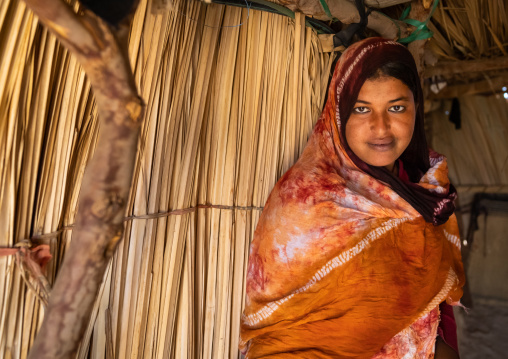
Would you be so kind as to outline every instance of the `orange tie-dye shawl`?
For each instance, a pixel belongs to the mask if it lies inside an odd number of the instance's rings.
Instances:
[[[458,302],[461,296],[464,279],[456,219],[452,213],[454,194],[448,180],[446,159],[433,152],[425,158],[427,168],[417,184],[404,183],[388,174],[376,175],[375,170],[354,157],[341,139],[341,119],[352,107],[342,108],[339,102],[354,102],[364,79],[360,75],[366,67],[376,68],[388,60],[408,61],[409,52],[401,45],[391,41],[371,38],[351,46],[340,58],[332,79],[326,106],[299,160],[276,184],[261,215],[250,250],[246,289],[246,303],[241,325],[241,349],[251,358],[364,358],[379,357],[380,349],[399,333],[433,310],[443,301]],[[417,118],[417,124],[423,132],[423,118]],[[407,153],[403,167],[408,167],[408,157]],[[423,117],[422,109],[417,116]]]

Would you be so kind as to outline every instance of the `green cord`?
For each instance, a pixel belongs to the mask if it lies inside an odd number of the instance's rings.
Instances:
[[[257,3],[271,8],[275,10],[281,14],[285,15],[293,19],[295,19],[295,13],[289,9],[280,5],[274,3],[269,1],[263,0],[250,0],[251,3]]]
[[[324,0],[320,0],[321,6],[322,6],[324,10],[326,15],[332,20],[334,19],[333,15],[331,13],[326,1]]]
[[[433,6],[429,15],[425,21],[421,22],[417,20],[413,19],[407,19],[407,15],[408,16],[411,9],[411,4],[406,8],[401,16],[400,20],[415,27],[417,28],[407,37],[398,40],[398,42],[406,44],[414,41],[419,40],[427,39],[433,36],[433,32],[426,26],[432,16],[437,7],[439,0],[434,0]]]
[[[269,1],[263,0],[249,0],[250,4],[231,3],[227,0],[212,0],[213,3],[243,7],[246,7],[258,10],[262,10],[286,16],[292,19],[295,19],[295,13],[287,8]],[[319,34],[330,34],[334,33],[333,29],[332,29],[324,23],[312,18],[305,17],[305,25],[315,30]]]
[[[429,15],[425,21],[421,22],[414,19],[407,19],[411,9],[410,5],[404,10],[399,20],[417,28],[407,37],[398,39],[398,42],[406,44],[417,40],[421,40],[429,38],[433,36],[433,32],[426,26],[438,6],[439,0],[434,0],[433,6]],[[266,0],[248,0],[252,3],[258,4],[272,9],[273,12],[295,19],[295,13],[289,9],[285,7]],[[305,17],[305,25],[315,30],[319,34],[332,34],[333,30],[325,24],[314,19]],[[327,16],[333,19],[331,21],[337,21],[331,13],[325,0],[319,0]],[[377,11],[376,12],[388,18],[395,23],[399,31],[398,36],[399,38],[401,34],[401,30],[398,23],[387,15],[381,12]],[[231,4],[226,0],[211,0],[214,2],[228,5],[232,5],[246,7],[245,5]],[[257,8],[254,6],[249,6],[252,8]],[[269,11],[265,7],[265,11]]]
[[[263,0],[250,0],[252,3],[256,3],[267,6],[275,10],[280,14],[285,15],[290,18],[295,19],[295,13],[289,9],[280,5],[275,4],[269,1]],[[318,33],[330,33],[330,29],[323,25],[322,25],[315,21],[312,21],[305,16],[305,25],[313,29]]]

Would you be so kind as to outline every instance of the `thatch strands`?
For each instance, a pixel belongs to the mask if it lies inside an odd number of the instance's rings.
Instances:
[[[488,58],[507,55],[508,41],[508,3],[503,0],[488,0],[484,1],[472,0],[441,0],[429,26],[434,33],[434,37],[431,41],[431,48],[438,55],[447,60]]]
[[[277,178],[291,166],[301,152],[322,108],[332,57],[321,52],[317,36],[304,26],[303,17],[298,14],[294,20],[268,13],[185,0],[175,0],[169,10],[153,13],[145,0],[140,5],[132,27],[129,50],[138,86],[147,105],[126,224],[126,234],[108,270],[78,356],[97,358],[235,358],[238,354],[237,347],[248,246],[263,205]],[[0,245],[11,246],[24,238],[50,243],[54,257],[49,269],[50,280],[54,278],[71,236],[80,184],[85,164],[93,151],[97,131],[94,102],[84,75],[75,62],[36,21],[19,1],[5,1],[0,4],[0,154]],[[0,258],[0,357],[25,358],[44,313],[34,294],[28,290],[11,258]]]
[[[298,15],[295,22],[281,16],[236,8],[182,1],[174,3],[174,12],[145,19],[142,44],[147,44],[155,37],[159,37],[149,51],[142,46],[137,63],[144,77],[154,75],[149,92],[144,93],[148,103],[146,120],[130,215],[137,218],[129,222],[129,233],[113,263],[110,300],[97,313],[110,313],[114,356],[119,357],[156,357],[223,358],[236,357],[248,245],[263,205],[276,180],[297,158],[321,109],[330,65],[329,56],[320,54],[318,38],[303,26],[303,18]],[[187,213],[164,216],[167,211],[194,208]],[[160,218],[145,219],[149,213],[162,213]],[[199,205],[226,206],[221,208],[195,208]],[[108,352],[107,345],[98,352]]]
[[[10,247],[23,240],[30,239],[33,244],[50,243],[53,259],[47,268],[48,278],[52,282],[65,250],[69,234],[62,235],[61,229],[73,223],[75,205],[84,166],[91,154],[96,131],[94,110],[89,87],[82,72],[73,58],[40,26],[21,1],[3,1],[0,6],[0,117],[0,246]],[[0,358],[25,358],[42,319],[43,311],[33,291],[29,291],[13,258],[0,258]]]
[[[435,111],[430,114],[429,119],[432,123],[433,139],[433,145],[436,150],[449,156],[450,178],[457,187],[475,187],[481,191],[481,186],[494,188],[508,185],[508,158],[506,148],[506,137],[508,133],[508,124],[505,120],[508,115],[508,102],[501,96],[462,96],[460,100],[462,118],[460,131],[456,129],[454,124],[449,121],[444,110]],[[451,101],[444,102],[446,110],[451,109]],[[499,190],[499,192],[506,192],[506,190]]]

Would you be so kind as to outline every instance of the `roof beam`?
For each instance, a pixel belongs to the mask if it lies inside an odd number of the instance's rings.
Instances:
[[[437,94],[430,92],[428,97],[432,100],[437,99],[449,99],[468,95],[491,94],[500,93],[503,87],[508,86],[508,73],[497,77],[471,83],[467,84],[454,85],[446,86],[439,92]]]
[[[490,59],[485,59],[465,61],[452,61],[440,62],[433,66],[426,66],[423,76],[427,78],[435,76],[451,77],[449,76],[465,73],[482,72],[508,69],[508,55],[503,57],[501,57]]]
[[[409,29],[405,23],[397,20],[393,20],[386,16],[378,12],[374,11],[368,17],[367,27],[376,32],[382,37],[390,39],[395,39],[400,36],[403,37],[408,35]],[[319,0],[250,0],[257,3],[270,2],[284,6],[295,12],[300,12],[307,16],[313,17],[319,20],[330,20]],[[360,16],[354,2],[346,0],[326,0],[329,9],[332,16],[344,24],[358,23],[360,20]],[[406,3],[410,0],[366,0],[366,5],[376,8],[382,8],[402,3]],[[212,4],[215,0],[200,0]]]
[[[369,7],[378,8],[384,8],[396,5],[403,3],[407,3],[411,1],[412,0],[365,0],[365,4]],[[334,1],[338,1],[336,0],[327,0],[331,2]]]

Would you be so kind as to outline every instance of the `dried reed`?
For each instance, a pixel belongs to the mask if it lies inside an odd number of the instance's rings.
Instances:
[[[430,23],[430,29],[435,33],[430,46],[434,52],[445,59],[451,60],[491,58],[503,55],[506,56],[508,43],[508,24],[507,1],[489,0],[484,1],[474,0],[442,0]]]
[[[175,0],[169,11],[153,13],[148,1],[142,1],[133,23],[129,50],[136,80],[147,105],[127,217],[137,217],[126,222],[126,235],[108,270],[77,357],[158,358],[236,358],[249,243],[262,208],[274,183],[297,159],[321,110],[333,55],[322,53],[317,35],[305,27],[304,18],[298,14],[294,20],[268,13],[185,0]],[[93,96],[84,74],[73,58],[41,27],[20,1],[0,2],[0,162],[0,246],[11,246],[25,238],[50,244],[54,258],[48,269],[49,280],[53,281],[70,240],[81,180],[85,166],[93,151],[98,130]],[[25,358],[39,326],[43,312],[34,294],[28,290],[11,258],[0,258],[0,357]],[[195,207],[186,214],[170,215],[168,211]],[[218,208],[194,208],[199,204],[222,205]]]
[[[83,73],[75,62],[38,23],[22,2],[14,1],[3,1],[0,5],[0,105],[2,109],[0,116],[0,245],[10,247],[25,239],[32,239],[32,243],[49,243],[54,257],[47,270],[48,278],[52,283],[66,246],[67,232],[64,236],[59,229],[73,223],[75,203],[79,190],[80,179],[95,137],[95,119],[90,92]],[[0,258],[0,308],[0,358],[25,358],[33,341],[43,315],[43,311],[35,293],[29,290],[22,279],[22,273],[11,258]],[[55,235],[43,236],[54,231]],[[28,283],[31,288],[36,283]]]

